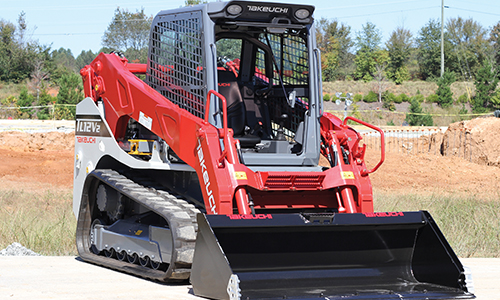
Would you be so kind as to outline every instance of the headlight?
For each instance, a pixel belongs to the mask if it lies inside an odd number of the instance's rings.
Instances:
[[[234,4],[232,5],[231,5],[227,8],[227,12],[232,15],[237,15],[241,13],[243,9],[242,8],[240,5]]]
[[[309,17],[310,16],[310,12],[306,9],[300,9],[295,12],[295,17],[297,17],[299,19],[305,19]]]

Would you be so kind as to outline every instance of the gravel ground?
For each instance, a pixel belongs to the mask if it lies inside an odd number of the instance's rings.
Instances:
[[[14,242],[5,249],[1,250],[0,251],[0,256],[41,256],[41,255],[21,245],[20,243]]]

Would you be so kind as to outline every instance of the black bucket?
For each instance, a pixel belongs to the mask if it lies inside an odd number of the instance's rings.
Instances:
[[[269,214],[247,215],[198,215],[199,227],[191,275],[194,293],[200,296],[216,299],[410,299],[460,299],[475,298],[466,288],[464,268],[427,211],[359,214]]]

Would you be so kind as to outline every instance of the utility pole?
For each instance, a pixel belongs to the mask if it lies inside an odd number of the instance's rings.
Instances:
[[[441,77],[443,77],[444,71],[444,0],[441,0],[442,3],[441,8]]]

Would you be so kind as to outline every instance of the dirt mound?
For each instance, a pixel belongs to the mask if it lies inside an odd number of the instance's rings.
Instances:
[[[73,150],[74,146],[74,133],[51,132],[35,133],[30,133],[15,131],[8,131],[6,132],[0,132],[0,148],[5,148],[17,151],[33,152],[39,150],[49,150],[53,151],[68,150]]]
[[[470,162],[460,157],[433,155],[425,154],[411,155],[399,153],[389,153],[379,170],[370,175],[373,187],[375,191],[381,191],[403,193],[454,195],[460,195],[475,196],[482,199],[490,199],[498,196],[500,189],[500,168],[492,166],[485,166]],[[369,151],[366,156],[368,168],[373,166],[379,161],[379,154],[373,151]]]
[[[472,120],[459,122],[451,124],[445,133],[442,139],[441,152],[444,156],[460,156],[469,161],[477,164],[484,165],[495,166],[500,167],[500,118],[488,117],[490,118],[477,118]]]
[[[0,159],[2,162],[0,165],[0,188],[9,188],[17,186],[22,189],[35,190],[49,186],[52,187],[71,188],[73,177],[73,161],[74,133],[51,132],[39,133],[30,133],[14,131],[8,132],[0,132]]]
[[[474,120],[455,123],[444,133],[437,133],[412,140],[405,140],[393,137],[386,140],[386,161],[379,170],[370,176],[375,190],[400,192],[404,193],[412,190],[416,192],[462,194],[482,196],[486,195],[495,196],[500,192],[500,118],[480,118]],[[24,189],[50,185],[63,188],[71,187],[73,178],[73,163],[74,133],[49,132],[45,133],[0,132],[0,161],[0,187],[9,187],[22,183]],[[368,167],[373,167],[379,160],[378,144],[368,144],[367,159]],[[409,145],[413,148],[409,151]]]

